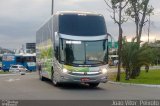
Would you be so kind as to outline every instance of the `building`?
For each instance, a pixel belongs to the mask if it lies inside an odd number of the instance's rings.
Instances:
[[[36,51],[36,43],[26,43],[26,52],[29,53],[35,53]]]

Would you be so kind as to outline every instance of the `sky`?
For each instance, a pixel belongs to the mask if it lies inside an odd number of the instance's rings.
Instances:
[[[36,32],[41,25],[51,16],[51,1],[53,0],[0,0],[0,47],[12,49],[17,49],[21,48],[23,44],[31,42],[35,42],[36,36]],[[103,14],[106,20],[107,28],[108,32],[113,36],[116,41],[118,37],[118,28],[116,24],[113,21],[110,16],[112,15],[109,9],[106,5],[103,0],[55,0],[54,5],[54,12],[61,11],[73,11],[71,10],[78,11],[88,11]],[[160,9],[159,4],[159,0],[150,0],[149,4],[153,6],[155,8],[154,11],[154,15],[151,15],[151,26],[150,41],[160,40]],[[130,20],[127,23],[123,24],[123,35],[130,39],[135,35],[135,29],[134,22]],[[142,40],[143,41],[147,41],[147,26],[145,26],[143,31]]]

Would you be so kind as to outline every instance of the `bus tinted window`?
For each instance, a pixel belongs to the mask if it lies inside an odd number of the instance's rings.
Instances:
[[[12,66],[12,68],[18,68],[18,66]]]
[[[71,35],[82,36],[93,36],[102,35],[106,34],[106,27],[104,19],[102,16],[94,15],[84,15],[70,14],[66,14],[64,15],[60,15],[59,18],[59,32],[63,34]]]
[[[22,57],[16,57],[16,62],[22,62]]]
[[[23,61],[28,62],[36,62],[36,57],[23,57]]]

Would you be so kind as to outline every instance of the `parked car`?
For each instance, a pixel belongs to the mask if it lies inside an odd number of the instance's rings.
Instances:
[[[9,70],[11,72],[15,72],[15,73],[19,72],[21,75],[25,75],[25,74],[27,70],[23,65],[12,65]]]

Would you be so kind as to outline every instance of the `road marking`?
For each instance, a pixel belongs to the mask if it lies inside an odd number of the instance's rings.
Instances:
[[[5,80],[8,82],[12,82],[20,80],[19,78],[15,79],[9,78],[11,79]]]

